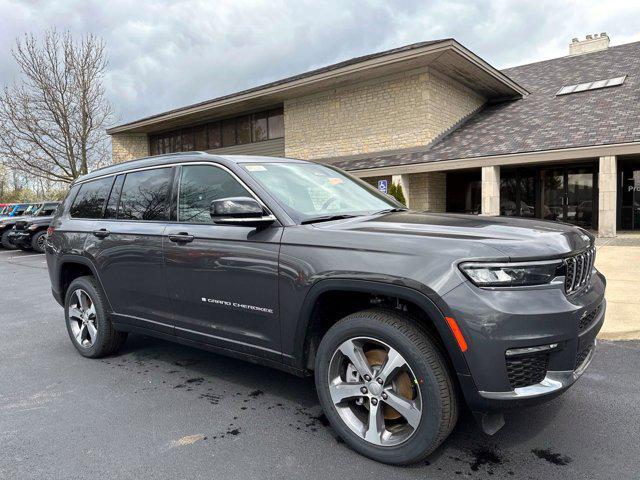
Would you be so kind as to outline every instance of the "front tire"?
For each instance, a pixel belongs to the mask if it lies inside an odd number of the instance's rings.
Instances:
[[[31,248],[35,251],[41,253],[45,253],[47,230],[41,230],[43,231],[36,232],[33,236],[31,240]]]
[[[73,280],[69,286],[65,298],[65,316],[68,334],[74,346],[82,356],[93,358],[97,358],[111,354],[117,351],[125,340],[128,333],[116,331],[109,318],[102,292],[93,276],[83,276]]]
[[[10,230],[6,230],[8,231],[3,232],[1,236],[0,237],[0,241],[3,247],[10,250],[14,250],[18,248],[11,242],[9,235],[10,235]]]
[[[332,326],[321,341],[316,358],[315,379],[320,402],[328,419],[335,430],[353,449],[370,458],[387,464],[404,465],[422,461],[444,441],[455,425],[458,415],[458,402],[453,381],[449,372],[446,361],[435,339],[421,329],[413,319],[400,312],[377,309],[372,309],[349,315]]]

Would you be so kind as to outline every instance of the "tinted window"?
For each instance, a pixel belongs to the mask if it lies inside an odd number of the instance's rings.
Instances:
[[[169,188],[171,180],[171,168],[163,168],[130,173],[126,175],[119,204],[117,218],[133,220],[167,220],[169,207]]]
[[[217,167],[201,165],[183,166],[181,175],[178,204],[178,220],[182,222],[199,223],[212,223],[210,215],[210,205],[213,200],[230,197],[251,196],[247,190],[231,175],[223,169]]]
[[[101,218],[103,209],[113,181],[113,177],[109,177],[102,179],[93,181],[82,184],[70,210],[71,216],[77,218]]]
[[[118,204],[119,199],[122,191],[122,187],[124,180],[125,175],[118,175],[113,185],[107,204],[105,211],[105,218],[111,219],[116,218],[116,212]]]

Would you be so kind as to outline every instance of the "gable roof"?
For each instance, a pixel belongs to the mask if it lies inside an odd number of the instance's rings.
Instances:
[[[499,155],[634,142],[640,142],[640,41],[610,48],[603,51],[554,59],[506,69],[501,71],[531,92],[521,99],[489,104],[468,118],[457,128],[424,147],[386,153],[327,159],[341,168],[356,170]],[[561,86],[625,76],[624,84],[620,86],[556,96]]]

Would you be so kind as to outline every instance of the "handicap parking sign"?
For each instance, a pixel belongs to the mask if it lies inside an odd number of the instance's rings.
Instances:
[[[383,193],[387,193],[388,191],[388,182],[385,178],[385,180],[379,180],[378,183],[378,190],[382,191]]]

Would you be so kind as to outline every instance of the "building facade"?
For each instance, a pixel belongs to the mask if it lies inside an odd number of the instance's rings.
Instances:
[[[214,153],[283,156],[313,160],[343,168],[375,185],[381,179],[401,183],[409,207],[417,210],[528,217],[568,222],[596,231],[602,236],[615,236],[617,230],[640,230],[640,42],[610,48],[606,33],[571,42],[569,56],[499,71],[454,40],[424,42],[347,61],[237,93],[127,123],[107,130],[112,137],[114,162],[151,155],[196,150]]]

